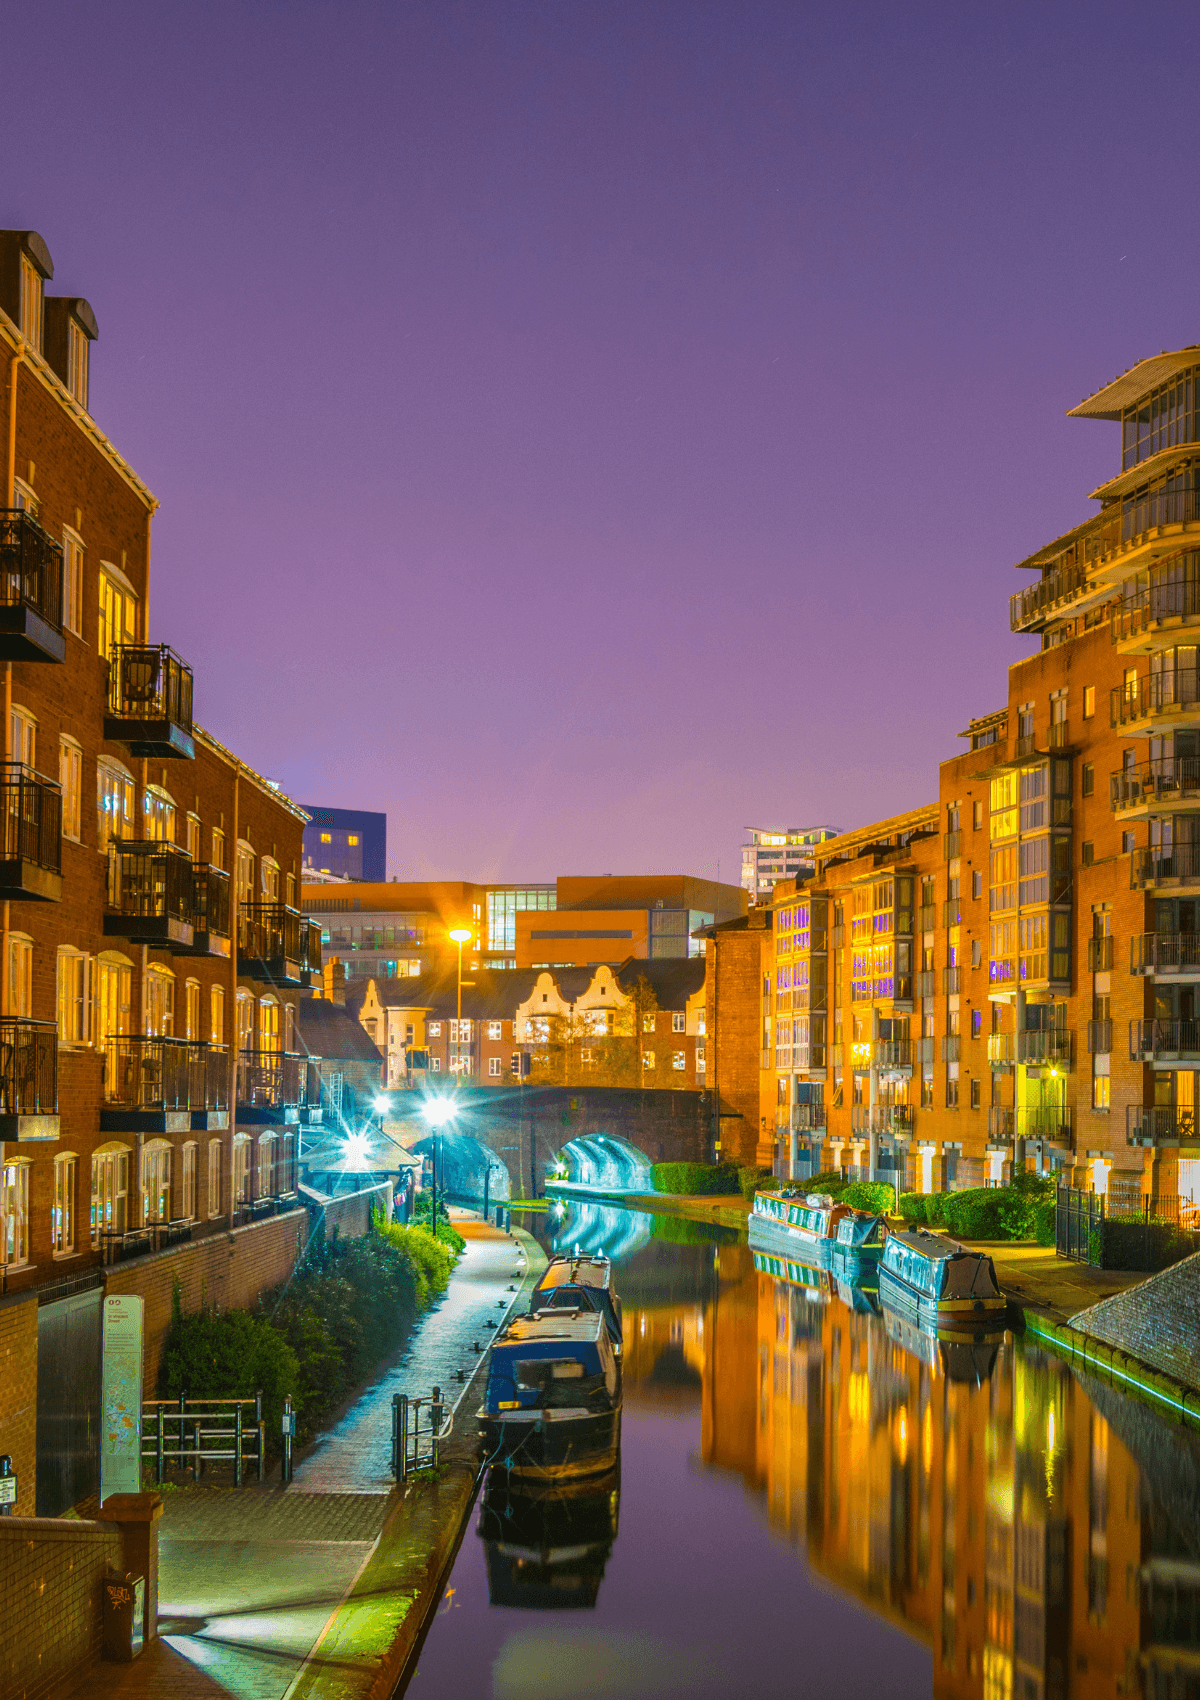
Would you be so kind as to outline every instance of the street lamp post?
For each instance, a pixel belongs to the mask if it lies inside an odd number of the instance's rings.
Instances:
[[[456,1041],[459,1047],[459,1054],[455,1061],[461,1061],[461,1028],[462,1018],[461,1014],[463,981],[462,976],[462,957],[463,945],[472,938],[472,930],[460,927],[449,930],[449,938],[457,944],[457,1003],[455,1032],[458,1037]],[[462,1073],[460,1069],[454,1072]]]
[[[440,1153],[441,1130],[455,1115],[454,1105],[447,1098],[434,1098],[425,1107],[423,1113],[433,1131],[432,1194],[432,1210],[431,1221],[433,1235],[437,1236],[438,1181],[438,1161]]]

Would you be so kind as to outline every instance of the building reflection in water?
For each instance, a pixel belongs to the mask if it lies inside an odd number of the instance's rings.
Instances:
[[[702,1379],[704,1462],[739,1473],[758,1494],[773,1528],[805,1549],[812,1570],[933,1650],[934,1695],[1002,1700],[1064,1700],[1140,1694],[1151,1700],[1200,1700],[1200,1451],[1191,1437],[1106,1389],[1086,1389],[1064,1363],[1007,1336],[986,1351],[913,1351],[872,1310],[850,1307],[832,1291],[803,1289],[754,1270],[745,1247],[724,1248],[714,1258],[715,1287],[695,1349]]]

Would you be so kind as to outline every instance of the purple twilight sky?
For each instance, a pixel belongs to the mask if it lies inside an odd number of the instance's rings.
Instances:
[[[1064,409],[1144,354],[1199,339],[1196,125],[1190,108],[1200,17],[1194,5],[773,4],[766,0],[423,4],[39,3],[12,34],[1,116],[3,226],[38,228],[56,260],[55,291],[86,294],[98,314],[93,412],[159,496],[151,631],[195,664],[198,719],[301,800],[388,810],[390,874],[547,879],[559,872],[690,871],[736,879],[743,824],[860,823],[927,801],[967,719],[1005,701],[1004,667],[1026,650],[1006,629],[1014,561],[1088,513],[1087,491],[1118,467],[1115,427],[1065,420]]]

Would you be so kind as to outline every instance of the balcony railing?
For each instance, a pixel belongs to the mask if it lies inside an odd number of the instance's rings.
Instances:
[[[1019,632],[1045,624],[1058,606],[1071,601],[1087,589],[1088,566],[1080,561],[1052,572],[1022,592],[1010,596],[1010,630]]]
[[[113,841],[109,848],[107,892],[108,913],[104,917],[104,933],[152,945],[190,947],[193,942],[194,867],[191,858],[181,847],[163,841]]]
[[[1070,1145],[1073,1131],[1073,1109],[1063,1106],[1025,1108],[1017,1110],[1017,1132],[1020,1137],[1031,1140],[1044,1140],[1055,1144]]]
[[[1014,1138],[1015,1114],[1013,1107],[990,1106],[988,1110],[988,1141],[1008,1143]]]
[[[229,1103],[229,1058],[225,1047],[167,1036],[115,1035],[105,1041],[101,1130],[171,1131],[226,1126]],[[184,1117],[182,1125],[173,1118]]]
[[[913,1041],[915,1062],[924,1067],[931,1066],[934,1061],[935,1039],[931,1036],[923,1036]]]
[[[1135,498],[1126,499],[1122,506],[1121,540],[1127,542],[1150,530],[1166,525],[1194,523],[1200,516],[1200,491],[1163,485],[1148,490]]]
[[[300,932],[300,963],[302,982],[308,986],[322,977],[323,958],[322,929],[320,922],[307,916],[302,916]]]
[[[989,1065],[994,1069],[1011,1068],[1016,1060],[1015,1034],[1010,1033],[993,1033],[988,1036],[987,1049]]]
[[[1131,888],[1136,889],[1185,886],[1200,884],[1200,844],[1185,843],[1167,846],[1155,845],[1135,850],[1131,856]]]
[[[1130,1060],[1151,1061],[1161,1059],[1200,1058],[1200,1020],[1150,1019],[1130,1021],[1129,1027]]]
[[[1102,1020],[1092,1020],[1087,1023],[1086,1036],[1088,1054],[1103,1054],[1110,1053],[1112,1049],[1112,1019]]]
[[[65,654],[62,614],[63,549],[25,510],[0,509],[0,659],[62,662]]]
[[[1048,730],[1047,747],[1050,751],[1063,750],[1069,747],[1069,730],[1067,721],[1051,722]]]
[[[7,1018],[0,1021],[0,1140],[57,1139],[59,1135],[57,1091],[57,1029],[55,1023]]]
[[[1200,757],[1161,757],[1138,765],[1113,772],[1110,778],[1110,803],[1115,814],[1135,808],[1156,808],[1177,806],[1189,802],[1200,803]]]
[[[960,857],[962,850],[962,829],[955,829],[943,834],[943,854],[946,861]]]
[[[61,792],[58,784],[21,763],[0,763],[0,896],[10,899],[57,901],[61,898]]]
[[[962,905],[961,898],[953,898],[945,901],[943,905],[943,926],[949,927],[961,924],[962,918]]]
[[[916,913],[916,931],[921,932],[926,932],[934,930],[937,924],[936,913],[936,904],[926,904],[918,907]]]
[[[1113,963],[1113,942],[1112,935],[1102,937],[1094,937],[1088,941],[1088,971],[1094,973],[1111,970]]]
[[[1200,1137],[1197,1127],[1196,1111],[1194,1107],[1129,1105],[1126,1109],[1127,1144],[1133,1146],[1149,1146],[1183,1144],[1197,1141]]]
[[[948,1034],[942,1036],[941,1049],[943,1062],[956,1062],[960,1060],[961,1054],[961,1036],[957,1034]]]
[[[844,923],[837,923],[830,929],[831,947],[835,950],[841,950],[844,945]]]
[[[1179,666],[1163,672],[1142,675],[1110,690],[1110,723],[1116,727],[1138,722],[1172,709],[1194,713],[1200,709],[1200,668]]]
[[[1053,1028],[1023,1031],[1016,1034],[1017,1044],[1016,1061],[1027,1064],[1069,1067],[1073,1057],[1073,1033],[1066,1029]]]
[[[936,978],[934,970],[927,970],[916,974],[914,983],[915,996],[920,999],[934,996],[936,989]]]
[[[205,862],[193,866],[192,920],[193,940],[190,954],[228,958],[230,954],[230,879],[224,871]]]
[[[873,1132],[877,1136],[910,1137],[914,1124],[914,1111],[912,1105],[876,1105],[873,1110],[870,1106],[852,1106],[851,1115],[852,1132],[857,1138],[870,1137]]]
[[[240,907],[238,921],[239,972],[277,985],[296,986],[302,984],[301,917],[297,910],[278,902],[244,903]]]
[[[1149,584],[1144,584],[1124,595],[1110,618],[1110,632],[1114,643],[1136,638],[1162,622],[1169,620],[1190,621],[1200,616],[1200,579],[1186,576],[1165,564],[1151,572]]]
[[[1016,760],[1023,760],[1031,757],[1037,753],[1036,746],[1036,737],[1033,732],[1019,733],[1014,742],[1014,755]]]
[[[108,700],[104,725],[104,738],[126,744],[135,755],[151,758],[194,758],[192,713],[193,677],[191,668],[166,646],[114,645],[109,656]]]
[[[912,1063],[912,1049],[910,1040],[880,1040],[874,1044],[874,1060],[878,1066],[888,1068],[909,1068]]]
[[[1200,976],[1200,935],[1192,933],[1148,933],[1132,936],[1130,943],[1130,972],[1134,975],[1146,975],[1187,977]]]
[[[244,1048],[237,1055],[236,1090],[239,1113],[252,1119],[255,1114],[270,1114],[275,1119],[299,1119],[287,1113],[298,1109],[306,1101],[307,1079],[306,1059],[298,1054]]]
[[[827,1113],[823,1102],[819,1104],[810,1102],[793,1105],[791,1109],[791,1126],[794,1131],[812,1132],[824,1130],[827,1125]]]
[[[961,988],[960,982],[961,976],[961,969],[959,965],[954,965],[943,968],[942,975],[942,992],[947,995],[960,993]]]

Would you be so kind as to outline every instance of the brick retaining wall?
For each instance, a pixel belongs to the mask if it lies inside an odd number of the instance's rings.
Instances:
[[[1168,1269],[1071,1317],[1071,1327],[1130,1354],[1188,1387],[1200,1388],[1200,1252]]]
[[[145,1301],[144,1372],[146,1397],[153,1396],[171,1318],[173,1288],[179,1282],[185,1315],[199,1310],[202,1304],[221,1309],[248,1309],[254,1307],[260,1293],[286,1281],[308,1236],[307,1213],[301,1208],[228,1232],[221,1232],[110,1268],[106,1284],[108,1293],[138,1294]]]
[[[34,1291],[0,1298],[0,1452],[9,1454],[18,1477],[18,1498],[14,1511],[17,1516],[32,1516],[35,1510],[38,1337],[38,1304]],[[8,1694],[9,1689],[0,1687],[0,1693]]]
[[[384,1182],[377,1186],[354,1193],[332,1198],[321,1208],[310,1207],[315,1232],[323,1221],[325,1237],[332,1237],[335,1227],[340,1237],[360,1237],[370,1231],[372,1206],[389,1215],[390,1183]]]
[[[72,1519],[0,1518],[0,1695],[42,1700],[57,1688],[63,1693],[83,1693],[85,1675],[100,1659],[102,1628],[101,1582],[109,1565],[121,1570],[122,1533],[115,1524]]]

